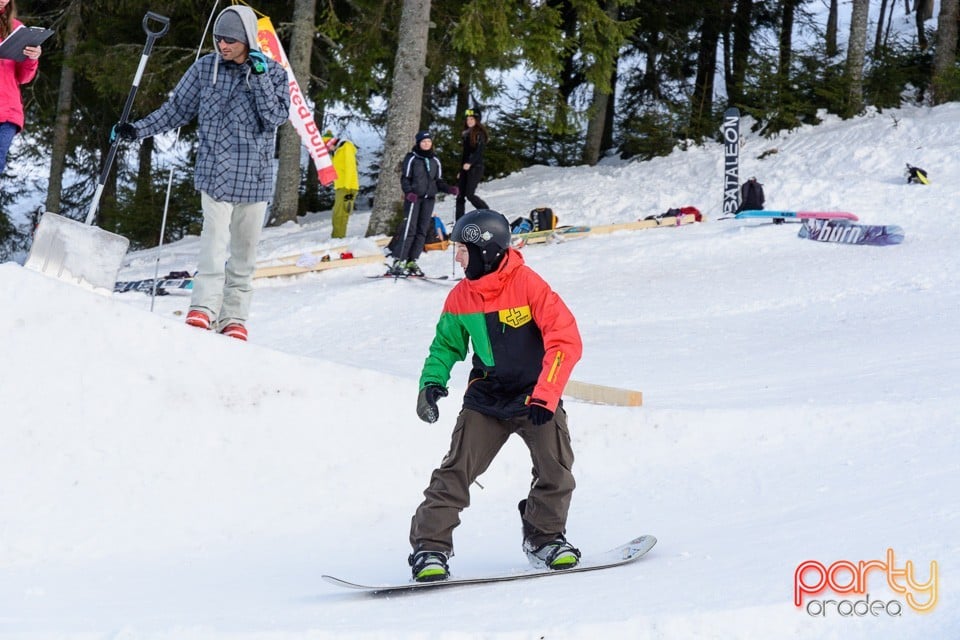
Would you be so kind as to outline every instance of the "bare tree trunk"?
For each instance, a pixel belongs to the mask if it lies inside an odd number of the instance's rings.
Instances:
[[[838,54],[839,50],[837,42],[838,26],[838,8],[839,0],[830,0],[826,30],[825,51],[827,57],[832,57]]]
[[[594,86],[593,99],[590,109],[590,114],[584,144],[582,159],[583,163],[593,167],[600,160],[602,140],[608,114],[608,105],[612,97],[610,93],[604,93]]]
[[[845,116],[849,117],[859,113],[863,107],[863,79],[869,8],[869,0],[853,0],[850,33],[846,65],[846,74],[848,85],[847,103],[845,111]]]
[[[796,10],[799,0],[784,0],[782,5],[781,28],[779,36],[779,50],[778,73],[781,88],[786,87],[790,77],[790,69],[792,62],[792,33]]]
[[[883,33],[884,21],[886,14],[887,4],[887,0],[881,0],[880,11],[877,24],[873,54],[875,58],[879,58],[884,42]]]
[[[702,22],[695,83],[691,100],[691,109],[690,128],[693,138],[705,135],[708,130],[713,128],[712,118],[714,79],[716,73],[717,55],[717,47],[720,35],[720,23],[722,19],[722,7],[716,3],[707,3],[703,5],[703,18]]]
[[[44,210],[59,214],[61,201],[62,182],[67,152],[70,116],[72,108],[72,96],[75,76],[72,59],[78,43],[81,20],[81,0],[73,0],[67,7],[65,13],[65,25],[63,30],[64,60],[58,91],[56,119],[54,124],[51,145],[51,159],[48,183],[48,189]]]
[[[291,123],[287,122],[280,127],[278,134],[279,159],[275,198],[271,207],[269,222],[271,226],[297,220],[299,193],[301,178],[301,151],[302,143],[299,135]],[[294,7],[293,24],[288,60],[295,76],[301,84],[301,90],[304,95],[309,95],[308,87],[310,76],[310,61],[313,39],[315,32],[316,0],[297,0]]]
[[[921,51],[925,51],[929,46],[924,27],[924,22],[933,17],[933,0],[916,0],[915,5],[915,22],[917,30],[918,40],[918,46]]]
[[[590,117],[585,138],[582,159],[584,163],[590,166],[596,165],[600,158],[603,143],[604,133],[608,127],[607,119],[609,114],[608,107],[615,91],[616,73],[616,61],[613,66],[612,80],[609,92],[602,92],[594,85],[592,104],[590,108]],[[619,14],[618,3],[612,0],[607,0],[605,12],[612,20],[616,20]]]
[[[741,103],[743,98],[743,90],[749,58],[752,31],[751,22],[751,15],[753,7],[753,0],[738,0],[732,22],[733,40],[731,58],[731,80],[727,87],[728,103],[732,105]]]
[[[933,104],[942,104],[952,99],[949,81],[954,72],[957,49],[958,31],[958,0],[941,0],[934,58],[933,89]]]
[[[600,151],[601,155],[607,151],[615,147],[614,136],[614,126],[616,111],[616,93],[615,88],[617,85],[619,76],[618,74],[617,65],[615,65],[610,78],[611,87],[614,87],[614,92],[607,101],[605,124],[601,138],[601,144]]]
[[[429,30],[431,0],[404,0],[399,27],[398,45],[387,116],[386,137],[381,158],[379,178],[376,186],[373,206],[367,230],[367,236],[391,233],[390,224],[401,202],[400,175],[400,166],[407,149],[412,146],[420,118],[423,83],[429,69],[425,67]]]

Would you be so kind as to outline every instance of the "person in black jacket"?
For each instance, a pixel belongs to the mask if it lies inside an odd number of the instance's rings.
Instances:
[[[404,158],[401,169],[401,185],[405,201],[405,219],[393,242],[391,253],[395,259],[387,275],[422,277],[424,274],[416,262],[422,252],[429,229],[433,222],[433,212],[436,194],[441,191],[454,195],[458,195],[458,187],[447,185],[442,178],[442,168],[439,160],[434,153],[430,131],[421,131],[416,134],[414,147]]]
[[[486,202],[476,196],[475,191],[483,176],[484,164],[483,156],[486,144],[489,138],[487,130],[481,122],[481,112],[477,109],[466,109],[465,114],[465,123],[466,127],[462,133],[462,143],[461,166],[458,172],[458,184],[459,194],[456,200],[455,219],[459,220],[465,213],[465,202],[467,198],[477,210],[484,210],[489,208]]]

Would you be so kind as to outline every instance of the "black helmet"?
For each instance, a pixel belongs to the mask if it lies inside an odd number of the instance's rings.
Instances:
[[[470,259],[465,273],[468,279],[475,279],[496,269],[510,244],[511,234],[509,223],[501,213],[487,209],[481,209],[468,212],[456,222],[450,238],[455,242],[466,244]]]

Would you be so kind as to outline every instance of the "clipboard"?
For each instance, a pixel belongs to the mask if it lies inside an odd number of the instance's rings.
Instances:
[[[23,54],[23,48],[30,46],[39,46],[55,33],[52,30],[41,27],[28,27],[21,25],[10,34],[0,45],[0,58],[5,58],[20,62],[27,58]]]

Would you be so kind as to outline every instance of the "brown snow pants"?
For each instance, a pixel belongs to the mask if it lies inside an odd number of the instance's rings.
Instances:
[[[541,426],[534,426],[526,416],[509,419],[497,419],[469,409],[462,409],[453,432],[450,449],[440,466],[433,473],[428,487],[424,492],[425,499],[418,507],[411,523],[410,542],[414,550],[443,551],[449,555],[453,554],[453,529],[460,524],[459,513],[470,504],[469,487],[485,471],[512,433],[517,433],[525,442],[530,452],[533,465],[533,478],[527,499],[524,528],[535,530],[535,542],[541,544],[550,540],[558,533],[565,533],[568,512],[575,481],[571,471],[574,460],[565,412],[561,406],[551,421]]]

